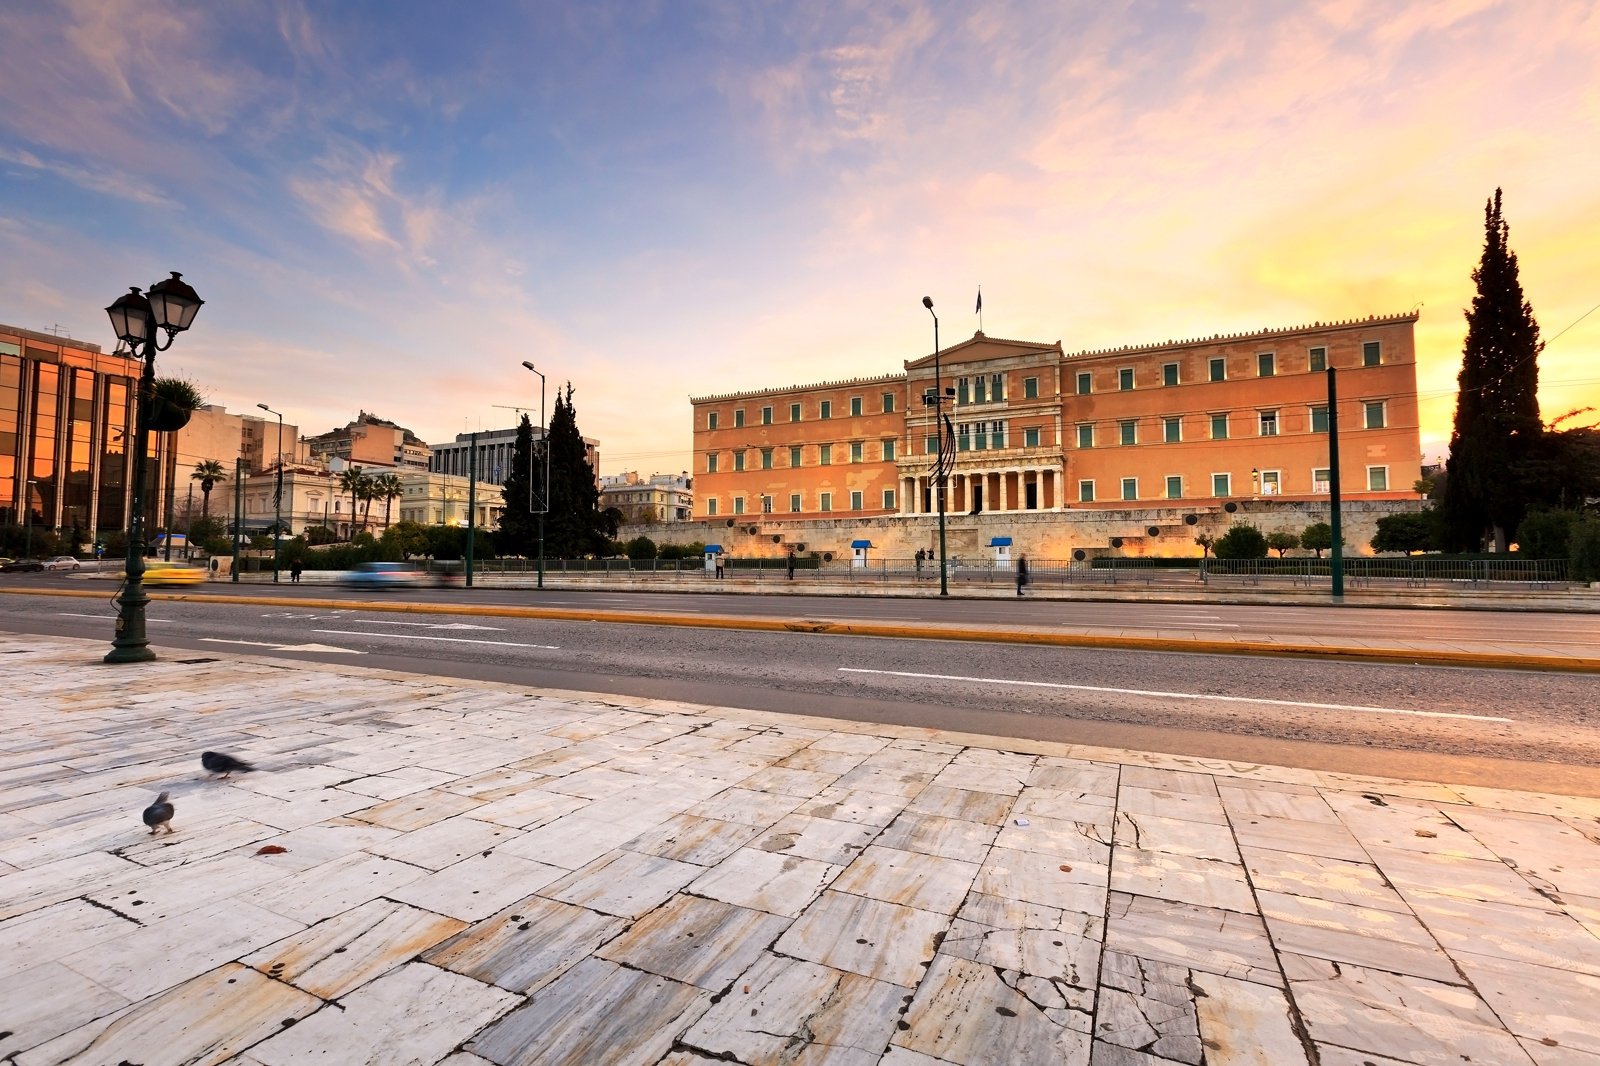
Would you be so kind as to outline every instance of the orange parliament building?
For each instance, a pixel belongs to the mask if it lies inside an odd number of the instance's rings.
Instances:
[[[922,399],[934,389],[936,360],[954,430],[955,461],[945,505],[950,514],[1215,505],[1242,499],[1321,500],[1330,492],[1328,367],[1336,368],[1341,492],[1346,500],[1414,500],[1421,460],[1413,336],[1416,313],[1067,354],[1061,345],[999,339],[984,334],[905,364],[901,374],[693,398],[696,519],[761,515],[763,520],[925,515],[937,511],[931,467],[940,447],[933,410]]]

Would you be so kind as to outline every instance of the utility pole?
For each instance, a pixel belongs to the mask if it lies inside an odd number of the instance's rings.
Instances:
[[[1344,596],[1343,550],[1341,501],[1341,483],[1338,428],[1336,370],[1330,364],[1326,370],[1328,386],[1328,421],[1331,527],[1331,595],[1334,603],[1342,603]]]

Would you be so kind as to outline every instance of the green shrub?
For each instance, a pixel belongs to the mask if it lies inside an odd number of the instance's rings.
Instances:
[[[1568,546],[1568,555],[1571,567],[1570,575],[1573,580],[1587,582],[1600,581],[1600,516],[1586,515],[1572,523]]]
[[[1314,551],[1317,558],[1321,558],[1323,551],[1332,548],[1332,528],[1329,523],[1319,522],[1307,526],[1300,535],[1300,544],[1302,548]]]
[[[1517,539],[1519,553],[1537,559],[1558,559],[1567,557],[1574,527],[1580,516],[1576,512],[1565,510],[1542,510],[1529,513],[1518,526]]]
[[[1409,555],[1413,553],[1431,550],[1434,546],[1433,535],[1434,526],[1432,516],[1426,512],[1416,513],[1398,513],[1385,516],[1379,519],[1371,545],[1375,552],[1399,552]]]
[[[1265,535],[1256,527],[1246,524],[1236,524],[1214,543],[1213,551],[1218,559],[1225,560],[1265,559],[1268,554],[1268,544]]]
[[[657,546],[653,540],[647,536],[641,535],[630,540],[623,546],[624,552],[630,560],[646,560],[658,558],[658,551]]]

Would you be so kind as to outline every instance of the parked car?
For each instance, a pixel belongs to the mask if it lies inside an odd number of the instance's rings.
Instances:
[[[344,573],[337,582],[343,587],[380,589],[417,586],[424,582],[425,576],[421,571],[405,563],[393,562],[368,562],[360,565],[357,569]]]
[[[146,566],[143,577],[144,584],[148,586],[179,586],[199,584],[207,580],[207,571],[203,568],[175,562],[151,561]]]
[[[78,570],[81,566],[79,560],[72,556],[62,555],[45,560],[42,567],[47,570]]]
[[[7,572],[37,572],[45,569],[45,564],[42,560],[35,558],[25,558],[9,561],[0,566],[0,571]]]

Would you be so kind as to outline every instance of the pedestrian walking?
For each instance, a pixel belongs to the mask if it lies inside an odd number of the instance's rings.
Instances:
[[[1018,559],[1016,567],[1016,590],[1019,597],[1023,595],[1025,585],[1029,583],[1029,570],[1026,554],[1021,554]]]
[[[917,576],[920,577],[923,569],[923,563],[926,557],[926,553],[923,549],[919,548],[915,554],[915,565]]]
[[[725,557],[723,552],[718,551],[715,556],[715,578],[720,580],[724,578],[725,574]]]
[[[786,567],[787,579],[791,582],[794,578],[796,562],[794,550],[790,549],[787,554]]]
[[[298,558],[291,563],[290,574],[291,572],[291,583],[299,583],[303,570],[303,564]]]

